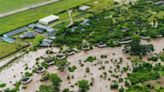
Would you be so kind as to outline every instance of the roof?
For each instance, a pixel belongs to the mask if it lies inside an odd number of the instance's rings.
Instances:
[[[46,39],[43,39],[43,43],[44,42],[52,43],[53,41],[49,39],[44,38]]]
[[[86,10],[90,8],[90,6],[83,6],[79,7],[79,10],[83,10],[82,11]]]
[[[49,39],[45,38],[46,39],[43,39],[41,44],[39,45],[43,47],[47,47],[51,46],[51,45],[53,41]]]
[[[35,37],[36,33],[34,32],[28,32],[19,36],[21,37],[19,38],[30,38]]]
[[[59,19],[59,16],[53,15],[49,15],[51,16],[48,16],[39,20],[39,23],[47,25],[50,23],[55,21]]]
[[[27,31],[26,28],[27,27],[24,27],[17,29],[13,31],[7,33],[2,36],[9,37],[22,32]]]
[[[164,1],[158,1],[153,4],[157,5],[164,5]]]
[[[44,25],[38,24],[35,25],[36,28],[40,28],[45,30],[49,32],[56,31],[52,28]]]
[[[15,39],[10,38],[6,37],[2,37],[2,40],[6,42],[11,43],[15,42]]]

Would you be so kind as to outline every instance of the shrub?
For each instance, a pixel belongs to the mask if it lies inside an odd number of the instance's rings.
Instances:
[[[111,85],[111,89],[117,89],[119,86],[117,82],[113,82]]]
[[[6,84],[4,83],[0,83],[0,88],[2,88],[6,86]]]
[[[158,59],[158,57],[157,56],[153,56],[153,57],[147,59],[150,61],[157,61]]]
[[[78,68],[75,66],[71,67],[70,67],[67,69],[71,72],[73,72]]]
[[[27,77],[32,76],[32,73],[28,72],[25,72],[25,76]]]
[[[84,61],[88,62],[92,62],[96,60],[96,57],[90,56]]]

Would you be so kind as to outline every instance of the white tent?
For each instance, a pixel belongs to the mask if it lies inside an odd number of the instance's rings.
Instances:
[[[46,25],[47,25],[59,19],[59,16],[53,15],[49,15],[51,16],[48,16],[39,20],[39,23]]]

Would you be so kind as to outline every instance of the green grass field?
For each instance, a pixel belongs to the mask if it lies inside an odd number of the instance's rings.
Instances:
[[[46,6],[40,7],[36,9],[30,10],[20,13],[6,17],[2,18],[0,18],[0,35],[2,35],[2,34],[10,31],[19,27],[21,27],[30,23],[34,22],[43,17],[53,14],[57,14],[62,11],[67,10],[74,7],[81,5],[83,3],[85,3],[91,0],[63,0],[61,1],[60,1],[56,3],[51,4]]]
[[[14,43],[9,43],[1,41],[0,42],[0,58],[5,57],[3,56],[9,55],[9,54],[14,52],[18,50],[21,46],[25,46],[24,42],[20,41],[18,41]]]
[[[2,13],[10,11],[21,8],[34,4],[47,1],[51,1],[49,0],[13,0],[15,1],[11,0],[0,0],[0,5],[1,3],[0,8],[0,13]]]

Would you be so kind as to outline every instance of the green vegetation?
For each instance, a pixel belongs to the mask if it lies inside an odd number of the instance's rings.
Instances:
[[[125,41],[129,41],[133,38],[131,37],[136,34],[143,38],[144,37],[150,37],[155,38],[160,36],[160,33],[163,37],[163,27],[162,18],[158,16],[159,17],[153,17],[152,19],[152,16],[156,16],[151,12],[155,12],[162,11],[162,9],[153,5],[152,3],[141,0],[138,4],[134,5],[130,5],[124,6],[114,7],[97,12],[90,12],[94,15],[90,17],[89,16],[89,20],[86,24],[81,24],[79,21],[75,23],[75,25],[69,28],[64,28],[62,25],[62,27],[57,33],[55,42],[58,46],[65,45],[72,47],[74,46],[79,47],[81,46],[84,40],[85,40],[92,45],[94,45],[101,42],[108,44],[107,45],[112,47],[117,46],[121,43]],[[157,28],[150,24],[154,22],[158,22]],[[72,27],[73,28],[77,26],[76,30],[72,31]]]
[[[4,83],[0,83],[0,88],[2,88],[6,86],[6,84]]]
[[[96,57],[92,56],[90,56],[84,61],[87,62],[92,62],[96,60]]]
[[[24,47],[27,45],[23,43],[25,42],[17,41],[14,43],[9,43],[1,41],[0,42],[0,58],[2,58],[11,54],[15,53],[15,52],[20,50]]]
[[[155,88],[155,84],[153,84],[149,84],[148,80],[149,81],[151,82],[150,83],[152,82],[151,81],[155,81],[158,79],[160,80],[160,78],[164,77],[161,73],[162,70],[163,72],[164,66],[160,64],[155,64],[157,65],[153,66],[149,63],[147,63],[144,61],[138,59],[134,59],[136,60],[133,60],[133,72],[128,74],[127,80],[128,79],[130,81],[130,85],[128,85],[128,90],[127,88],[126,92],[139,92],[140,90],[144,90],[141,92],[150,92],[150,90],[157,90],[155,91],[160,92],[164,89],[161,86],[159,89],[160,84],[159,83],[157,88],[157,85]],[[146,82],[147,82],[148,82],[147,84]]]
[[[69,67],[68,69],[70,72],[74,72],[77,68],[76,66],[71,66],[73,67]]]
[[[164,61],[164,52],[161,52],[159,55],[160,60],[163,61]]]
[[[55,60],[55,65],[59,68],[57,69],[61,71],[61,72],[65,70],[66,68],[67,67],[68,67],[69,62],[68,64],[67,60]]]
[[[48,74],[48,79],[49,79],[51,83],[52,84],[48,86],[44,85],[41,85],[39,88],[39,92],[60,92],[60,84],[62,81],[58,75],[56,74]]]
[[[142,45],[140,41],[140,39],[138,35],[134,35],[132,38],[132,41],[127,45],[126,45],[124,50],[123,51],[131,54],[132,55],[138,55],[143,56],[141,55],[146,55],[146,54],[154,51],[154,46],[152,44],[146,45]]]
[[[38,3],[44,2],[47,1],[51,1],[49,0],[17,0],[13,2],[12,0],[7,0],[3,1],[5,0],[0,0],[1,5],[0,8],[0,13],[6,12],[21,8],[31,5]]]
[[[160,74],[155,70],[153,69],[157,67],[155,67],[153,68],[151,64],[147,63],[144,63],[138,66],[139,67],[134,67],[133,72],[132,74],[128,74],[128,78],[131,82],[132,85],[139,83],[141,83],[148,80],[154,80],[159,78],[160,76]]]
[[[79,82],[77,83],[81,92],[87,92],[88,91],[90,86],[89,87],[89,82],[86,80],[79,80],[81,81],[77,81]]]

